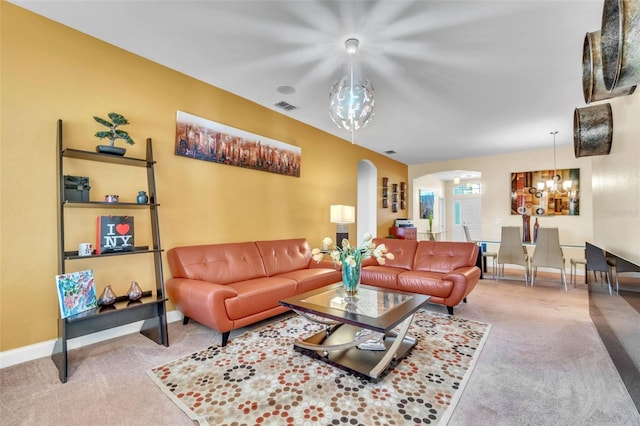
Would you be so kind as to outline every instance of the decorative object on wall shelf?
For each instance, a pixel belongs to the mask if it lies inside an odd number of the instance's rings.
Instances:
[[[592,102],[633,94],[637,86],[617,88],[610,92],[605,87],[603,76],[601,57],[601,42],[600,31],[586,33],[583,45],[583,69],[582,80],[584,100],[588,104]]]
[[[388,208],[388,177],[383,177],[382,180],[382,207],[384,208]]]
[[[131,145],[136,144],[126,131],[117,128],[121,126],[130,124],[125,117],[115,112],[112,112],[107,115],[111,121],[95,116],[93,116],[94,120],[108,128],[110,130],[99,131],[94,134],[100,139],[108,139],[110,143],[109,145],[98,145],[95,150],[100,153],[122,156],[126,153],[126,148],[115,147],[115,141],[121,139]]]
[[[145,191],[139,191],[137,196],[136,200],[138,204],[144,204],[148,203],[149,199]]]
[[[105,202],[110,203],[118,203],[119,201],[119,195],[112,194],[109,194],[105,195]]]
[[[640,84],[640,5],[638,0],[605,0],[602,14],[601,37],[601,48],[603,77],[606,90],[611,91]]]
[[[300,177],[301,155],[301,148],[215,122],[193,115],[178,110],[176,124],[175,155],[234,166],[275,173],[289,176]]]
[[[608,102],[603,104],[574,109],[574,153],[576,158],[600,155],[608,155],[611,149],[613,137],[613,118],[611,106]]]
[[[90,192],[89,177],[64,175],[63,179],[64,189],[64,200],[68,201],[83,202],[88,202],[90,199]]]
[[[400,200],[401,200],[400,204],[400,208],[404,210],[405,208],[406,210],[406,183],[404,182],[400,182]]]
[[[116,300],[116,296],[112,289],[110,285],[107,285],[103,290],[101,294],[98,298],[98,304],[101,306],[109,306],[113,304]]]
[[[96,254],[100,255],[105,253],[126,252],[134,250],[134,216],[99,216],[97,220],[97,235]]]

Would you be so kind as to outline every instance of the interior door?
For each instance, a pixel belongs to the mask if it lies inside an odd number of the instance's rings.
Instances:
[[[481,199],[478,197],[462,197],[453,199],[453,225],[452,229],[453,233],[452,241],[466,241],[462,225],[468,225],[471,237],[474,240],[480,239],[482,234],[482,222]]]

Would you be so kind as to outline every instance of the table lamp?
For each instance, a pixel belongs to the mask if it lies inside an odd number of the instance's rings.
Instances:
[[[330,205],[330,223],[337,223],[336,241],[336,245],[340,246],[343,239],[348,239],[348,224],[355,223],[355,207],[343,205]]]

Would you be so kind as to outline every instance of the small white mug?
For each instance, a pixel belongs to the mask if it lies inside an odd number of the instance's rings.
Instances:
[[[92,244],[90,243],[80,243],[78,249],[78,255],[81,256],[90,256],[92,253]]]

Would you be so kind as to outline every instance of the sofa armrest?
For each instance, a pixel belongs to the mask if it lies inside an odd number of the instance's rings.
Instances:
[[[453,288],[451,294],[446,298],[445,303],[448,306],[455,306],[467,296],[475,286],[479,280],[480,276],[480,269],[475,266],[468,266],[466,267],[458,268],[444,275],[442,279],[453,282]]]
[[[224,285],[217,284],[199,280],[180,278],[172,278],[167,281],[166,286],[168,297],[175,307],[181,311],[184,315],[221,332],[225,332],[233,329],[233,321],[227,316],[225,299],[237,297],[238,293],[234,288]]]

